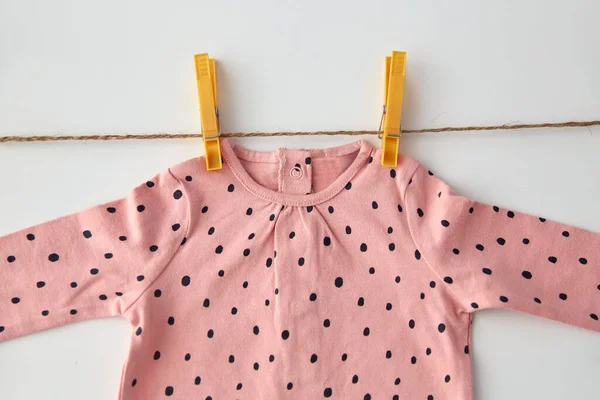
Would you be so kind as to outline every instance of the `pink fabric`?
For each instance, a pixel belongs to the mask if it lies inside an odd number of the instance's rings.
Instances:
[[[227,138],[222,139],[224,169],[207,172],[203,158],[191,159],[168,169],[135,188],[124,198],[0,237],[0,341],[78,320],[117,315],[127,316],[133,326],[129,356],[123,371],[120,398],[128,400],[163,399],[468,399],[472,398],[469,334],[473,312],[487,308],[510,308],[600,332],[600,234],[463,198],[416,160],[400,155],[397,169],[380,166],[381,151],[363,140],[327,149],[280,149],[270,152],[252,151]]]

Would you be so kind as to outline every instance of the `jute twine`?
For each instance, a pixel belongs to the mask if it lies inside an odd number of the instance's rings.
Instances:
[[[101,134],[79,135],[36,135],[20,136],[16,135],[0,136],[0,143],[17,142],[73,141],[81,141],[122,140],[179,139],[202,138],[202,133],[183,133],[122,134]],[[432,128],[403,130],[401,135],[412,134],[473,131],[484,131],[530,129],[543,128],[566,128],[600,126],[600,119],[590,121],[574,121],[551,123],[521,124],[512,124],[485,126],[471,126]],[[303,136],[326,135],[380,135],[381,131],[376,130],[370,131],[359,131],[342,130],[336,131],[292,132],[253,132],[221,133],[221,137],[259,137],[282,136]]]

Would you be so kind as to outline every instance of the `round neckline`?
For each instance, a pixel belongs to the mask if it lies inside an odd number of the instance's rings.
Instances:
[[[272,151],[258,151],[244,147],[228,137],[221,137],[221,152],[226,163],[230,168],[232,172],[244,187],[253,194],[263,199],[285,205],[305,206],[314,205],[327,201],[339,193],[364,164],[366,163],[375,148],[367,140],[356,140],[352,142],[336,146],[324,148],[296,148],[280,147]],[[351,163],[329,186],[317,192],[306,194],[299,194],[280,192],[266,187],[255,181],[245,169],[240,160],[277,163],[281,152],[298,152],[307,153],[310,158],[343,156],[358,151]]]

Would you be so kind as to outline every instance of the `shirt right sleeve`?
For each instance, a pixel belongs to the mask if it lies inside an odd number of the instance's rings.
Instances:
[[[122,315],[145,291],[167,266],[184,240],[188,224],[188,202],[181,182],[167,170],[131,190],[126,197],[49,221],[0,237],[0,342],[36,331],[84,319]]]
[[[404,192],[408,223],[416,245],[415,256],[435,272],[462,306],[462,311],[471,312],[487,308],[509,308],[600,332],[600,234],[535,216],[479,202],[460,195],[420,164]]]

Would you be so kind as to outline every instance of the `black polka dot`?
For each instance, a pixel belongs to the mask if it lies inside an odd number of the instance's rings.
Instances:
[[[424,215],[424,214],[421,208],[418,208],[417,211],[417,213],[419,217],[423,217]]]
[[[373,209],[377,209],[378,207],[378,203],[376,201],[372,201],[372,207]]]
[[[250,253],[250,249],[246,248],[245,250],[244,248],[243,254],[244,256],[248,256]]]
[[[329,319],[325,319],[323,323],[324,327],[326,328],[330,327],[331,322],[330,321]]]
[[[431,355],[432,350],[430,350],[432,349],[428,347],[427,349],[426,347],[426,355]]]
[[[145,210],[145,206],[143,205],[138,205],[137,207],[137,211],[140,212],[146,211]]]
[[[442,226],[447,227],[450,225],[449,221],[445,220],[442,220],[441,223]]]
[[[387,350],[386,353],[386,358],[389,359],[392,357],[392,353],[391,350]]]
[[[499,299],[501,302],[506,303],[508,302],[508,298],[505,296],[500,296]]]
[[[562,236],[567,237],[571,236],[570,235],[568,231],[563,231],[562,234]]]
[[[222,245],[218,245],[215,250],[215,251],[217,254],[221,254],[223,251],[223,247]]]
[[[292,239],[295,237],[295,232],[293,231],[289,233],[289,238]]]
[[[123,296],[123,293],[121,292],[115,292],[115,295],[121,297],[119,296]]]
[[[523,278],[527,279],[531,279],[532,277],[532,276],[531,272],[525,270],[521,272],[523,273],[522,274]]]
[[[172,326],[173,324],[174,326],[175,321],[174,317],[170,316],[168,319],[168,324]]]
[[[348,357],[348,356],[345,352],[342,356],[342,361],[346,361]]]
[[[408,324],[410,329],[414,329],[415,325],[415,321],[411,319],[409,322],[409,324]]]
[[[71,309],[70,312],[71,315],[75,315],[77,314],[77,310],[75,309]]]
[[[425,295],[422,291],[420,294],[420,298],[421,300],[425,299]]]
[[[146,186],[150,188],[154,187],[155,183],[154,185],[154,182],[150,181],[147,181],[146,184]]]
[[[111,259],[113,258],[113,254],[111,253],[105,253],[104,255],[105,259]]]
[[[138,275],[136,278],[138,282],[140,282],[144,280],[145,279],[144,275]]]
[[[309,300],[312,301],[316,301],[317,297],[316,293],[311,293],[309,297]]]
[[[479,305],[477,303],[473,302],[472,301],[471,306],[472,308],[477,309],[479,308]]]
[[[185,180],[188,182],[190,182],[194,179],[190,176],[188,174],[185,178]]]
[[[116,212],[116,208],[112,207],[108,207],[107,209],[107,213],[108,212],[112,214]]]
[[[580,264],[585,265],[586,265],[588,261],[586,260],[588,259],[581,257],[583,258],[579,258],[579,260],[578,260]]]
[[[497,238],[497,240],[496,240],[498,244],[502,246],[505,245],[506,242],[504,238]]]
[[[194,380],[194,384],[196,385],[200,385],[201,381],[201,377],[200,376],[196,376]]]
[[[536,303],[541,304],[541,300],[539,298],[535,297],[534,300]]]
[[[548,261],[552,263],[556,263],[557,262],[557,258],[553,256],[550,256],[548,259]]]
[[[360,247],[360,251],[362,252],[366,252],[367,251],[367,247],[366,243],[361,243]]]
[[[12,303],[14,304],[18,304],[20,302],[20,298],[18,297],[13,297],[11,300]]]
[[[136,331],[136,336],[140,336],[142,333],[142,327],[138,327]]]
[[[341,277],[337,277],[335,280],[335,285],[338,289],[339,288],[343,286],[343,278]]]
[[[365,327],[363,331],[363,335],[365,336],[369,336],[370,332],[370,328],[369,327]]]
[[[131,386],[134,387],[135,387],[137,383],[137,379],[134,378],[131,383]]]
[[[269,362],[273,362],[274,360],[274,355],[271,354],[269,357]]]
[[[165,395],[168,396],[172,396],[174,392],[174,388],[171,386],[167,386],[165,390]]]
[[[388,246],[388,248],[390,251],[394,251],[395,249],[395,245],[394,243],[390,243]]]
[[[414,254],[416,259],[419,260],[421,259],[421,254],[419,250],[415,250],[415,253]]]
[[[42,316],[47,316],[49,315],[49,311],[48,310],[44,310],[41,312]]]
[[[526,245],[530,243],[530,240],[528,238],[524,238],[522,241],[522,243]]]
[[[190,353],[186,353],[185,357],[184,355],[184,360],[187,361],[189,361],[191,359],[191,355]]]
[[[183,240],[182,240],[180,245],[183,246],[187,241],[187,237],[184,237]]]
[[[493,210],[496,212],[499,212],[499,207],[495,206],[493,206]]]
[[[451,378],[450,375],[446,375],[444,379],[444,380],[446,383],[450,382]]]
[[[275,217],[274,213],[273,215],[272,213],[269,218],[270,221],[274,221]]]
[[[71,288],[77,288],[78,285],[77,282],[71,282],[70,285]]]
[[[299,266],[303,266],[305,262],[305,261],[304,257],[300,257],[298,260],[298,264]]]
[[[311,163],[311,157],[306,157],[305,160],[305,164],[310,165]]]
[[[329,206],[328,208],[328,212],[331,214],[335,213],[334,212],[334,208],[333,206]]]
[[[399,203],[397,206],[398,212],[402,212],[403,210],[401,205]]]
[[[428,395],[428,396],[427,400],[434,400],[434,399],[433,395]]]
[[[84,232],[82,233],[84,237],[89,239],[90,238],[92,237],[92,233],[88,230],[84,230],[86,231],[82,231]]]
[[[513,211],[509,211],[508,210],[507,215],[509,218],[514,218],[515,215]]]
[[[438,330],[441,334],[442,333],[446,330],[446,328],[445,324],[441,323],[438,326]]]
[[[474,212],[474,208],[472,207],[469,208],[469,213],[473,214],[472,213]]]
[[[31,241],[35,240],[35,235],[30,233],[26,235],[26,238],[30,241]]]
[[[162,293],[163,292],[159,289],[156,289],[154,292],[154,297],[158,298],[161,297]]]
[[[369,273],[372,274],[376,273],[375,272],[375,268],[374,267],[370,267],[369,269]]]
[[[477,244],[476,247],[477,250],[482,251],[484,250],[484,246],[480,244]]]
[[[544,223],[545,221],[546,223],[546,218],[539,217],[541,218],[539,218],[540,222]]]
[[[447,284],[451,284],[453,283],[453,279],[449,276],[447,276],[443,278],[444,282],[449,283]]]
[[[215,228],[214,227],[210,227],[208,231],[208,235],[213,235],[215,231]]]
[[[97,275],[99,272],[100,271],[96,268],[92,268],[90,271],[90,274],[95,275]]]
[[[119,239],[121,241],[126,241],[127,239],[127,237],[125,236],[120,236]]]
[[[283,340],[287,340],[289,337],[289,332],[288,330],[284,330],[284,332],[283,330],[281,336]]]
[[[182,191],[178,189],[179,190],[176,190],[173,194],[174,199],[178,200],[179,199],[181,198],[183,194],[182,195]]]
[[[330,237],[326,236],[325,235],[323,242],[323,243],[325,246],[329,246],[331,244],[331,240]]]
[[[452,250],[453,254],[457,255],[461,254],[460,253],[459,249],[455,248]]]
[[[469,347],[467,344],[464,348],[464,352],[465,354],[469,354]]]
[[[181,284],[185,287],[189,285],[191,280],[190,281],[190,277],[186,275],[186,276],[183,277],[181,281]]]
[[[491,275],[492,274],[492,270],[488,268],[484,268],[483,267],[482,272],[487,275]]]
[[[59,260],[59,255],[55,253],[53,253],[48,256],[48,260],[51,262],[55,262]]]
[[[201,213],[203,213],[203,214],[207,212],[208,210],[208,206],[203,206],[202,210],[201,208]]]
[[[590,318],[594,319],[594,320],[598,321],[598,319],[599,319],[597,314],[592,313],[591,315],[590,313]]]
[[[180,228],[180,224],[178,223],[172,225],[172,230],[175,231],[179,230]]]
[[[412,356],[411,359],[411,364],[414,364],[412,365],[416,364],[417,360],[418,359],[414,356]]]
[[[395,282],[398,283],[402,282],[401,281],[401,277],[400,276],[396,276],[395,278]]]
[[[561,300],[565,300],[567,299],[567,295],[565,293],[561,293],[560,292],[559,297]]]
[[[307,210],[308,213],[312,212],[313,208],[313,206],[307,206],[306,210]]]
[[[213,329],[209,329],[207,332],[207,337],[209,338],[213,338],[214,336],[214,331]]]
[[[332,396],[332,389],[330,388],[326,388],[324,391],[324,397],[328,398]]]
[[[345,185],[345,189],[348,190],[350,190],[352,186],[352,184],[353,183],[349,182]]]
[[[253,210],[252,208],[248,208],[246,211],[246,215],[248,215],[248,216],[252,215]]]
[[[248,237],[248,240],[252,240],[255,236],[255,233],[250,233]]]
[[[107,296],[105,294],[101,294],[100,296],[99,294],[99,299],[103,301],[107,300]]]
[[[43,281],[39,281],[36,283],[36,287],[39,288],[43,288],[45,286],[45,282]]]

